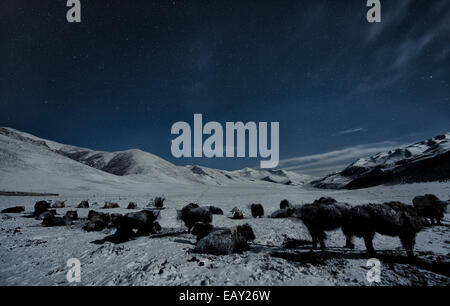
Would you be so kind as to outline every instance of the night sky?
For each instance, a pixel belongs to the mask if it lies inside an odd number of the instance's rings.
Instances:
[[[337,1],[191,0],[187,1],[113,0],[82,0],[82,22],[78,24],[66,22],[66,1],[1,0],[0,5],[0,126],[8,126],[59,142],[100,150],[112,151],[138,148],[155,154],[177,164],[200,164],[216,168],[233,169],[259,165],[259,159],[176,159],[171,156],[171,125],[177,121],[193,122],[193,113],[202,113],[205,121],[257,121],[280,121],[280,157],[284,166],[309,173],[321,173],[357,157],[388,147],[421,140],[450,131],[450,0],[382,0],[382,23],[372,25],[366,21],[366,0]]]

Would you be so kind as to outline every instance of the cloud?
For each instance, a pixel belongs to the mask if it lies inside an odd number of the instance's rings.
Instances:
[[[338,132],[338,134],[344,135],[347,134],[351,134],[361,132],[366,132],[366,129],[364,128],[358,127],[360,128],[357,128],[349,129]]]
[[[375,40],[384,34],[392,28],[397,26],[403,22],[408,13],[409,8],[412,3],[412,0],[403,0],[391,3],[394,5],[387,10],[382,10],[382,22],[371,24],[370,30],[367,34],[365,43],[369,43]]]
[[[367,57],[371,55],[374,62],[386,68],[381,73],[377,70],[362,77],[360,82],[350,91],[348,96],[362,95],[380,89],[390,88],[399,82],[416,75],[421,75],[432,69],[438,69],[448,57],[450,48],[444,43],[450,34],[450,14],[447,0],[437,0],[421,13],[421,20],[410,21],[407,17],[409,12],[419,8],[412,0],[396,1],[390,9],[385,9],[382,14],[382,22],[370,25],[369,31],[365,33],[365,45],[372,50]],[[398,35],[395,41],[389,40],[389,32],[397,31],[404,26],[408,30]],[[422,66],[419,61],[425,56],[431,61],[432,65]],[[424,21],[429,23],[426,27],[422,26]]]
[[[317,154],[286,159],[279,161],[279,167],[288,170],[298,172],[304,174],[309,174],[315,176],[323,176],[336,171],[342,170],[351,163],[360,158],[370,156],[380,152],[387,151],[399,146],[399,143],[391,141],[389,141],[375,143],[358,145],[338,150]]]

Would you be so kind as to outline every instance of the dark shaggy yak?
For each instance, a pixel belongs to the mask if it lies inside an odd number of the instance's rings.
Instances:
[[[77,211],[67,211],[66,214],[66,216],[72,220],[78,220],[78,215]]]
[[[197,242],[209,234],[214,230],[214,226],[212,224],[208,223],[200,222],[196,222],[193,227],[191,233],[193,235],[197,237]]]
[[[270,218],[287,218],[292,217],[295,211],[295,208],[291,207],[287,207],[282,209],[277,210],[270,215]]]
[[[127,209],[137,209],[138,208],[136,203],[134,202],[130,202],[127,207]]]
[[[209,234],[205,237],[199,240],[194,250],[199,253],[209,254],[216,255],[229,255],[235,253],[242,253],[250,248],[247,242],[254,240],[255,238],[254,232],[249,224],[246,224],[239,226],[228,229],[214,231]]]
[[[224,214],[222,209],[214,206],[209,206],[210,212],[214,215],[222,215]]]
[[[34,211],[33,215],[37,218],[39,218],[39,216],[46,212],[50,209],[51,205],[49,202],[45,201],[38,201],[34,206]]]
[[[101,231],[106,228],[111,226],[112,224],[111,215],[107,214],[108,213],[97,212],[93,210],[90,210],[88,214],[88,218],[89,222],[82,228],[88,232],[93,231]]]
[[[178,218],[182,220],[187,228],[190,234],[192,228],[196,222],[212,223],[213,217],[209,207],[201,207],[197,204],[191,203],[183,207],[182,211],[177,211],[178,215]]]
[[[287,200],[285,199],[281,201],[280,204],[280,209],[291,208],[292,208],[292,204]]]
[[[86,200],[85,200],[81,202],[80,203],[77,207],[78,208],[89,208],[89,202]]]
[[[351,206],[345,203],[339,203],[335,200],[331,198],[321,198],[316,200],[311,204],[304,205],[297,209],[294,216],[301,219],[307,228],[312,238],[313,248],[317,248],[317,243],[319,242],[321,248],[325,248],[326,231],[331,231],[342,227],[349,213]],[[354,248],[353,239],[352,235],[346,236],[346,247],[350,248]]]
[[[65,201],[54,201],[56,202],[52,204],[51,207],[54,208],[64,208],[65,206]]]
[[[264,216],[264,209],[262,205],[260,204],[251,204],[250,209],[251,209],[251,213],[254,218],[260,218]]]
[[[163,197],[156,197],[153,201],[153,206],[157,207],[158,208],[162,208],[164,205],[165,198]]]
[[[20,213],[24,211],[25,209],[25,207],[23,206],[17,206],[15,207],[10,207],[2,210],[1,213]]]
[[[52,215],[46,215],[43,219],[42,225],[49,227],[58,226],[62,226],[71,225],[73,221],[78,220],[78,215],[76,211],[67,211],[64,217],[60,217]]]
[[[51,217],[56,216],[56,209],[51,209],[49,210],[48,210],[42,213],[36,217],[35,218],[35,219],[40,220],[42,220],[46,218],[47,217]]]
[[[147,236],[161,230],[161,228],[158,222],[156,222],[159,216],[159,211],[154,211],[145,210],[137,212],[129,213],[123,216],[118,216],[116,220],[113,222],[117,230],[114,235],[116,239],[123,241],[128,240],[135,236]]]
[[[236,220],[243,219],[244,219],[244,215],[242,211],[237,207],[234,207],[231,211],[231,215],[230,219]]]
[[[120,208],[119,204],[118,203],[110,202],[105,202],[104,206],[102,207],[105,209],[109,209]]]
[[[413,199],[413,203],[414,207],[419,214],[425,218],[430,218],[431,224],[435,225],[435,222],[440,225],[442,224],[441,221],[444,217],[447,206],[449,202],[442,201],[434,195],[430,194],[427,194],[423,196],[418,196]]]
[[[415,243],[416,234],[422,229],[425,221],[416,211],[413,207],[399,202],[391,202],[382,204],[372,204],[362,205],[354,207],[350,210],[349,215],[342,228],[343,232],[347,235],[353,235],[364,238],[365,245],[368,253],[373,256],[375,252],[372,241],[375,233],[395,237],[399,237],[402,244],[410,258],[414,256],[413,250]]]

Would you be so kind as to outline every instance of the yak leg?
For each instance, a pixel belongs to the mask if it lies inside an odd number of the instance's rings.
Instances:
[[[115,234],[115,238],[121,241],[126,241],[130,239],[134,234],[134,233],[131,227],[126,221],[122,221],[122,224],[119,224],[117,227],[116,233]]]
[[[315,234],[311,234],[312,238],[312,248],[315,249],[317,248],[317,244],[318,240],[317,236]]]
[[[325,249],[326,247],[324,240],[326,239],[326,235],[325,232],[321,231],[318,235],[318,238],[320,243],[320,247],[321,249]]]
[[[416,237],[407,235],[408,236],[400,236],[400,239],[403,246],[406,250],[408,257],[413,258],[414,256],[413,247],[414,249],[415,242],[415,238]]]
[[[355,245],[354,244],[354,238],[356,237],[352,236],[347,236],[346,234],[346,243],[345,248],[354,249]]]
[[[318,238],[318,236],[315,230],[314,231],[312,227],[311,227],[306,224],[305,223],[306,229],[307,227],[309,233],[310,233],[312,240],[312,248],[315,249],[317,248]]]
[[[375,254],[375,251],[373,245],[373,241],[374,233],[368,233],[363,236],[365,244],[367,251],[368,254],[373,255]]]

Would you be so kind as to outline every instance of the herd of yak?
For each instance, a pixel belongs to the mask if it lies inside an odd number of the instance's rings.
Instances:
[[[354,237],[363,237],[368,254],[373,256],[375,252],[372,242],[375,233],[399,238],[408,255],[412,257],[416,234],[427,225],[441,224],[449,201],[441,201],[435,195],[428,194],[423,196],[418,196],[413,199],[413,205],[408,205],[398,202],[390,202],[382,204],[370,204],[354,206],[345,203],[341,203],[330,197],[322,197],[311,204],[299,205],[293,205],[287,200],[280,201],[280,209],[271,214],[269,218],[294,218],[301,219],[312,237],[312,247],[316,249],[319,242],[321,248],[325,248],[326,231],[331,231],[340,228],[345,236],[347,248],[354,248]],[[225,255],[242,252],[250,248],[249,242],[255,239],[255,235],[250,225],[245,224],[230,228],[216,228],[212,224],[214,214],[224,214],[220,208],[212,206],[202,206],[191,203],[182,208],[178,213],[178,219],[182,220],[190,233],[197,237],[195,252],[217,255]],[[90,210],[83,229],[87,231],[101,231],[107,228],[115,228],[114,240],[119,242],[123,242],[137,236],[146,236],[161,233],[162,229],[158,221],[160,210],[164,208],[164,198],[159,197],[154,199],[150,208],[141,211],[122,214],[109,213]],[[32,216],[41,221],[44,226],[66,226],[79,219],[77,211],[67,211],[65,215],[61,216],[56,213],[56,208],[64,208],[66,203],[59,201],[54,202],[40,201],[35,204]],[[260,204],[253,204],[249,207],[253,218],[260,218],[264,216],[264,207]],[[236,207],[231,212],[230,219],[244,219],[244,212]],[[19,213],[24,211],[24,207],[19,206],[5,209],[1,213]],[[118,203],[106,202],[103,209],[119,208]],[[89,208],[89,201],[82,201],[76,208]],[[127,209],[138,209],[136,203],[130,202]]]

